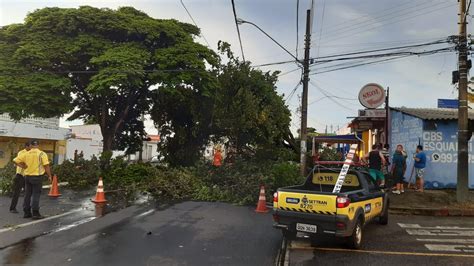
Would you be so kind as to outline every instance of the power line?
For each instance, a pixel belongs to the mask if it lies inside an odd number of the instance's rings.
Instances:
[[[384,22],[388,20],[392,20],[397,18],[401,16],[405,16],[407,14],[416,13],[420,11],[416,7],[423,8],[423,6],[429,4],[425,7],[432,7],[444,3],[438,3],[434,5],[428,2],[415,3],[412,7],[408,1],[407,3],[379,11],[376,16],[372,16],[368,14],[359,18],[358,20],[362,19],[366,17],[369,18],[355,23],[352,20],[347,22],[348,24],[350,21],[350,25],[341,25],[341,27],[337,27],[329,31],[329,29],[322,33],[327,40],[333,38],[333,36],[340,36],[342,33],[354,31],[361,29],[367,26],[371,26],[375,22],[376,24],[378,19],[382,19]],[[325,32],[329,32],[329,34],[325,34]],[[403,7],[407,5],[411,6]]]
[[[342,38],[343,38],[371,30],[397,22],[404,21],[402,22],[407,21],[418,17],[414,16],[415,12],[408,12],[403,15],[390,18],[384,18],[384,19],[383,23],[377,24],[372,27],[364,29],[360,31],[356,31],[357,28],[351,29],[347,29],[340,32],[333,38],[330,38],[326,39],[327,44],[328,43],[333,42]],[[446,8],[454,5],[456,4],[450,4],[433,9],[429,9],[440,5],[439,3],[437,4],[432,4],[432,5],[421,12],[420,15],[424,15],[432,13]],[[397,19],[395,20],[392,19]],[[366,25],[367,26],[370,24]],[[349,33],[347,34],[344,33]]]
[[[245,59],[243,47],[242,43],[241,36],[239,28],[239,23],[238,25],[236,10],[234,0],[231,0],[233,11],[234,18],[237,31],[242,55],[243,60],[245,63]]]
[[[340,70],[362,66],[368,65],[381,63],[384,62],[391,61],[408,57],[412,56],[414,55],[408,54],[404,55],[402,55],[395,57],[379,60],[368,62],[350,65],[349,66],[332,69],[324,71],[316,72],[310,75],[326,73],[335,71]],[[447,49],[441,49],[435,52],[433,51],[429,51],[429,53],[423,54],[424,53],[417,54],[418,56],[425,55],[430,55],[438,53],[446,52],[450,52],[454,51],[451,48]]]
[[[317,45],[317,51],[316,55],[318,58],[321,45],[322,33],[324,23],[324,19],[325,11],[326,2],[327,1],[323,0],[323,3],[322,16],[320,29],[319,38]]]
[[[335,59],[330,58],[335,58],[343,56],[357,55],[362,54],[366,54],[376,52],[388,51],[393,50],[398,50],[410,48],[417,48],[425,46],[437,45],[438,44],[447,43],[449,37],[445,38],[441,39],[430,42],[416,44],[401,46],[392,47],[377,49],[360,51],[340,54],[335,54],[319,57],[310,58],[310,60],[315,60],[316,62],[315,64],[327,63],[328,62],[355,59],[371,58],[373,56],[369,55],[358,57],[343,58]],[[287,61],[282,61],[256,65],[254,67],[268,66],[285,64],[290,63],[295,63],[295,60],[285,60]],[[385,54],[379,54],[375,56],[387,55]],[[329,59],[324,61],[320,59]]]
[[[317,89],[329,99],[339,106],[345,109],[350,111],[354,111],[355,109],[350,108],[340,103],[330,96],[335,96],[333,95],[332,95],[318,86],[318,85],[311,81],[309,83],[315,87]]]
[[[294,95],[299,86],[302,84],[302,79],[300,76],[300,79],[294,88],[290,93],[285,100],[285,102],[289,102]]]
[[[472,0],[470,0],[467,7],[466,12],[464,15],[463,21],[466,22],[466,18],[469,12],[470,8],[470,7]]]
[[[312,65],[334,62],[337,61],[355,60],[360,59],[370,59],[384,57],[402,56],[404,55],[411,56],[418,55],[416,56],[422,55],[440,52],[447,50],[451,51],[454,47],[446,47],[448,48],[444,48],[433,50],[424,51],[420,52],[404,51],[388,53],[378,54],[372,54],[359,56],[347,57],[336,58],[327,60],[321,60],[317,63]]]
[[[354,18],[349,19],[346,21],[333,25],[329,25],[326,30],[325,32],[337,30],[342,28],[343,29],[348,27],[347,24],[352,25],[354,25],[354,23],[362,20],[363,22],[364,20],[364,18],[371,18],[371,14],[365,14],[365,15]],[[386,13],[384,11],[391,9],[396,8],[396,9],[408,4],[410,4],[413,2],[409,1],[403,4],[399,4],[399,5],[388,8],[384,7],[384,8],[375,12],[377,14],[382,14]]]
[[[200,29],[194,19],[182,0],[180,0],[181,3],[184,8],[192,21],[196,27]],[[205,37],[202,31],[201,30],[201,34],[206,43],[209,48],[211,47],[209,43]]]
[[[289,74],[301,69],[299,66],[298,68],[285,72],[281,73],[277,75],[279,77]]]

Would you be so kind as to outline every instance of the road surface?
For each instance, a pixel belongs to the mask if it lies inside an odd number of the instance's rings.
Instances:
[[[97,218],[93,216],[66,220],[66,215],[60,227],[55,226],[55,221],[51,220],[34,226],[45,228],[52,227],[54,230],[35,238],[29,238],[0,251],[1,264],[58,265],[273,265],[281,243],[281,234],[271,226],[272,222],[270,214],[259,214],[254,212],[254,208],[237,206],[221,203],[185,202],[161,208],[153,208],[149,206],[135,206]],[[16,233],[29,227],[25,227],[9,233]]]
[[[364,245],[360,251],[347,249],[342,242],[329,239],[316,241],[311,244],[309,240],[301,238],[288,244],[287,261],[289,265],[420,265],[474,265],[474,217],[437,217],[415,216],[398,216],[392,215],[388,226],[382,226],[375,223],[367,225],[364,231]]]

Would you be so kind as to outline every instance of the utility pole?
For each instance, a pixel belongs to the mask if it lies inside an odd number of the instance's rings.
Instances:
[[[385,144],[389,144],[389,122],[390,124],[389,115],[389,87],[387,87],[386,99],[385,104],[386,113],[385,122]]]
[[[459,0],[459,39],[458,44],[459,56],[458,60],[459,82],[458,90],[459,90],[458,124],[458,153],[457,176],[457,187],[456,194],[458,202],[466,202],[469,196],[468,181],[469,174],[468,171],[468,131],[468,116],[467,93],[467,76],[468,72],[467,59],[467,44],[466,21],[466,0]]]
[[[302,95],[301,116],[301,124],[300,135],[301,139],[300,166],[300,172],[302,176],[306,176],[306,158],[307,146],[306,142],[307,136],[307,118],[308,96],[309,70],[310,47],[311,37],[311,11],[309,8],[307,11],[306,24],[305,47],[304,59],[303,64],[303,91]]]

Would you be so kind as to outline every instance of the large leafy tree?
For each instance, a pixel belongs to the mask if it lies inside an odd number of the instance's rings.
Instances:
[[[145,133],[140,117],[148,112],[154,104],[152,98],[156,90],[170,90],[176,86],[183,87],[192,79],[200,79],[199,73],[206,73],[206,66],[215,65],[218,57],[211,50],[193,40],[200,32],[197,27],[174,20],[154,19],[142,12],[130,7],[123,7],[116,10],[96,8],[85,6],[77,9],[69,8],[44,8],[30,13],[23,24],[8,25],[0,28],[0,94],[0,113],[7,112],[17,119],[29,116],[51,117],[73,110],[70,120],[79,119],[99,124],[104,138],[104,151],[109,151],[116,147],[139,148],[139,141]]]
[[[203,148],[212,140],[226,143],[226,145],[238,153],[253,156],[260,150],[276,150],[289,144],[287,140],[292,135],[289,129],[290,113],[281,96],[276,92],[277,72],[271,73],[258,70],[251,67],[249,62],[242,62],[233,56],[229,44],[223,42],[218,45],[223,57],[218,66],[203,74],[197,76],[193,73],[186,73],[172,86],[163,86],[156,91],[155,98],[157,104],[152,113],[152,117],[159,129],[162,139],[160,147],[168,161],[175,165],[192,165],[200,158]]]
[[[253,155],[260,149],[270,150],[289,145],[292,134],[289,128],[291,114],[282,97],[276,90],[276,84],[279,72],[263,72],[250,66],[250,62],[244,62],[234,57],[227,43],[220,43],[219,48],[222,54],[227,56],[227,63],[222,64],[218,78],[219,85],[215,95],[213,137],[229,141],[227,145],[231,147],[239,154],[246,154]]]

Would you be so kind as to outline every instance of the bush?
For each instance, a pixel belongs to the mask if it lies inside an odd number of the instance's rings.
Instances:
[[[65,161],[60,165],[54,165],[52,170],[58,177],[58,182],[67,182],[70,184],[68,186],[75,189],[84,189],[92,186],[97,184],[100,175],[99,162],[96,158],[91,160],[82,160],[76,163],[76,164],[70,161]]]
[[[13,178],[15,177],[16,173],[16,168],[15,164],[10,162],[4,168],[0,169],[0,193],[6,195],[11,193],[12,189]]]

